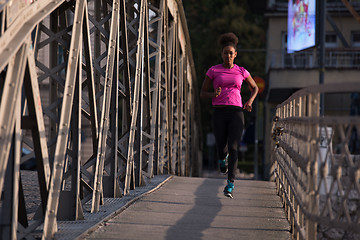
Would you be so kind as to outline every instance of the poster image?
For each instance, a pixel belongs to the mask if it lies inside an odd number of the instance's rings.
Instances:
[[[289,0],[288,5],[288,24],[287,45],[287,49],[288,53],[302,50],[311,47],[315,46],[315,41],[316,7],[316,0]]]

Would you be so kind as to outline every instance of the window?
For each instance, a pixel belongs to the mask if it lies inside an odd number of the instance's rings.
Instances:
[[[291,55],[287,53],[287,34],[286,32],[282,32],[282,66],[284,67],[288,67],[292,65]]]
[[[360,31],[356,31],[358,32],[352,32],[351,35],[351,43],[352,47],[360,47]]]
[[[338,47],[337,37],[336,33],[332,33],[332,32],[330,33],[326,33],[325,40],[325,47],[328,48],[334,48]]]

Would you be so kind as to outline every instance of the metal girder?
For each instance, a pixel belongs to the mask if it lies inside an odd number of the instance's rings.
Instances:
[[[44,119],[43,118],[42,111],[41,98],[37,78],[35,62],[34,56],[34,52],[29,50],[27,61],[28,61],[27,68],[25,74],[24,85],[27,103],[27,108],[29,114],[27,118],[22,120],[22,124],[29,121],[32,122],[32,135],[35,155],[37,163],[37,169],[40,189],[41,201],[41,210],[42,214],[44,214],[47,202],[48,193],[48,189],[50,181],[51,172],[50,167],[48,151],[46,139]]]
[[[2,221],[1,232],[3,238],[33,238],[32,233],[42,224],[42,239],[53,238],[59,220],[73,220],[85,218],[83,204],[93,201],[90,212],[96,212],[104,202],[103,197],[120,197],[136,187],[146,184],[146,180],[157,174],[191,175],[189,166],[199,159],[199,122],[195,118],[194,104],[197,97],[193,79],[195,75],[189,48],[189,39],[180,1],[160,0],[137,0],[131,1],[119,0],[55,1],[39,1],[21,7],[22,15],[16,16],[16,11],[12,10],[10,18],[2,8],[0,43],[7,47],[0,49],[0,94],[1,98],[0,107],[0,190],[6,197],[1,198]],[[21,145],[31,152],[20,159],[22,163],[35,156],[40,190],[36,194],[40,199],[35,215],[31,216],[26,203],[28,197],[18,170]],[[4,27],[5,19],[12,19]]]
[[[332,27],[339,38],[342,44],[345,48],[349,48],[350,46],[347,42],[345,38],[338,27],[337,26],[336,24],[329,13],[329,12],[324,13],[326,14],[326,18],[328,22]]]
[[[116,54],[118,44],[119,26],[118,26],[120,14],[120,2],[118,0],[114,1],[113,0],[112,13],[109,41],[108,46],[108,55],[106,67],[105,76],[103,99],[100,122],[98,140],[99,138],[96,159],[95,173],[94,184],[94,188],[92,200],[92,205],[91,212],[98,212],[100,203],[100,198],[102,194],[102,182],[104,165],[106,149],[106,138],[108,134],[109,122],[109,114],[110,110],[111,98],[112,86],[113,82],[118,80],[113,78],[118,75],[114,74]]]
[[[78,64],[80,65],[81,55],[80,57],[81,50],[83,21],[86,7],[86,0],[80,0],[75,2],[75,8],[73,24],[72,36],[69,51],[65,84],[61,111],[56,145],[51,180],[49,188],[49,192],[47,208],[45,214],[43,239],[47,239],[52,238],[57,229],[56,220],[60,195],[64,163],[65,163],[67,146],[71,117],[71,112],[73,103],[76,80],[79,74],[78,68]]]
[[[145,21],[147,21],[145,13],[146,6],[144,5],[148,2],[145,0],[141,0],[140,7],[138,13],[138,35],[136,45],[136,62],[134,78],[133,89],[133,93],[132,112],[129,137],[129,143],[127,157],[127,161],[125,181],[124,188],[124,194],[127,194],[131,188],[135,188],[135,165],[134,152],[136,138],[135,133],[136,135],[139,107],[139,103],[142,97],[142,83],[144,79],[144,47],[145,42],[144,39],[145,35],[144,33]],[[137,171],[141,173],[138,177],[142,177],[141,169],[141,161],[138,161]],[[137,148],[137,152],[141,152],[141,149]],[[138,130],[141,134],[141,127],[137,126],[140,127]],[[142,181],[138,179],[138,183]],[[141,144],[136,146],[141,147]]]
[[[353,6],[352,6],[348,0],[341,0],[346,7],[356,20],[360,23],[360,16],[356,11]]]
[[[24,77],[26,63],[27,51],[29,47],[29,41],[28,43],[23,44],[9,64],[6,71],[6,75],[5,82],[3,87],[1,99],[0,114],[0,161],[0,199],[2,195],[2,192],[5,176],[7,165],[7,161],[11,145],[12,134],[14,127],[16,116],[16,112],[15,112],[17,100],[21,98],[21,90]]]
[[[14,110],[15,108],[14,115],[15,121],[14,125],[13,133],[11,137],[12,144],[10,152],[9,160],[7,164],[6,173],[4,177],[5,183],[6,183],[3,189],[4,193],[2,201],[2,210],[0,216],[0,233],[1,239],[15,239],[17,230],[18,218],[18,210],[17,205],[19,201],[18,195],[19,189],[19,180],[20,170],[19,172],[20,165],[21,131],[20,127],[21,123],[21,103],[20,98],[15,100]]]
[[[64,1],[47,0],[42,1],[37,1],[33,4],[29,6],[20,14],[18,14],[16,19],[12,22],[10,26],[6,26],[6,31],[1,35],[0,42],[0,71],[2,71],[9,60],[18,50],[22,45],[22,44],[34,28],[35,25],[43,19],[51,12],[60,5]]]
[[[153,149],[149,151],[149,159],[153,159],[148,164],[148,169],[147,171],[149,176],[152,177],[154,173],[159,174],[159,164],[161,140],[160,135],[161,123],[160,119],[162,110],[161,105],[161,98],[162,66],[163,46],[164,17],[163,11],[165,0],[159,0],[157,6],[153,5],[151,10],[156,14],[152,23],[155,29],[153,34],[156,34],[156,42],[150,42],[149,44],[150,48],[152,46],[153,55],[155,56],[155,67],[153,75],[154,86],[152,88],[152,94],[151,92],[152,100],[152,107],[151,112],[152,114],[150,126],[151,126],[150,132],[151,136],[152,146]],[[152,38],[155,40],[155,37]]]

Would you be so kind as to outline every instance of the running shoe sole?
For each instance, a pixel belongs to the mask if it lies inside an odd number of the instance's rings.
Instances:
[[[232,193],[228,192],[224,192],[224,194],[227,198],[228,197],[232,199],[233,197]]]

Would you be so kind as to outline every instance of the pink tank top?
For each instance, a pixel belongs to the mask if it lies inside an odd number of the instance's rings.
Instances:
[[[212,105],[216,106],[217,105],[227,105],[243,107],[241,96],[241,87],[242,83],[246,78],[250,76],[250,74],[246,69],[235,64],[232,69],[228,69],[223,67],[221,63],[217,65],[213,66],[207,71],[206,75],[213,81],[213,85],[214,89],[221,87],[221,94],[217,97],[212,98]]]

